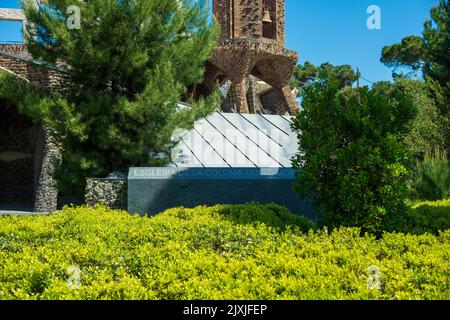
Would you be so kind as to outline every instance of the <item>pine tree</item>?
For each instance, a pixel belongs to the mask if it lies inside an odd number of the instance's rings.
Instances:
[[[382,51],[382,55],[381,62],[395,70],[400,67],[405,67],[410,69],[414,72],[421,69],[425,75],[439,82],[442,87],[448,86],[450,81],[450,0],[440,0],[431,10],[431,18],[425,22],[422,36],[407,36],[399,43],[384,47]]]
[[[429,95],[433,96],[439,111],[445,140],[445,149],[449,154],[450,150],[450,116],[450,0],[439,0],[437,4],[431,9],[431,18],[425,22],[422,36],[410,36],[406,37],[399,43],[384,47],[382,53],[381,62],[390,67],[394,68],[394,77],[405,77],[402,73],[398,73],[398,68],[404,68],[409,69],[414,73],[421,69],[425,80],[429,86]]]
[[[218,95],[213,95],[205,101],[191,101],[190,107],[180,108],[178,103],[189,87],[201,82],[204,71],[204,64],[215,45],[218,33],[217,27],[209,21],[209,10],[205,1],[153,0],[92,0],[86,1],[60,0],[49,0],[37,9],[33,0],[25,0],[23,5],[28,20],[26,42],[28,50],[35,59],[40,59],[46,64],[64,66],[68,80],[61,93],[67,101],[65,112],[52,110],[43,115],[47,123],[65,123],[65,129],[58,128],[57,133],[64,146],[63,163],[59,173],[63,192],[82,191],[85,176],[102,176],[114,170],[126,170],[129,166],[164,165],[170,161],[170,152],[176,141],[171,140],[175,129],[191,127],[196,119],[206,115],[218,107]],[[79,28],[72,28],[78,17],[73,15],[79,10]]]
[[[357,81],[357,74],[355,70],[349,65],[345,65],[335,66],[328,62],[327,63],[323,63],[319,66],[314,66],[311,62],[307,61],[303,64],[304,65],[300,64],[295,68],[292,79],[292,87],[298,89],[299,93],[307,86],[320,79],[332,78],[339,81],[341,87],[350,86]]]

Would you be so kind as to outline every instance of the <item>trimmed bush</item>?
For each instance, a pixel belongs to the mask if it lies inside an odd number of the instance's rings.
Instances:
[[[343,228],[330,232],[326,230],[304,232],[306,226],[313,225],[301,218],[293,216],[278,206],[259,206],[253,205],[231,206],[220,205],[213,207],[200,207],[193,209],[175,208],[155,217],[141,218],[122,211],[109,210],[103,207],[89,208],[65,208],[61,213],[48,216],[18,217],[0,217],[0,299],[450,299],[450,231],[441,232],[438,236],[428,234],[418,236],[399,234],[386,234],[379,240],[370,235],[361,236],[360,229]],[[377,266],[381,271],[381,289],[370,290],[367,285],[371,275],[367,271],[370,266]]]
[[[312,229],[316,229],[317,225],[311,221],[301,216],[292,214],[287,208],[276,204],[260,205],[253,203],[254,204],[232,205],[219,205],[215,207],[218,213],[240,224],[248,224],[263,223],[269,226],[281,229],[284,229],[289,226],[293,227],[294,226],[298,228],[303,232],[307,232]]]
[[[434,202],[419,202],[412,206],[411,214],[409,225],[406,231],[410,233],[420,234],[427,232],[437,234],[441,231],[450,229],[450,199]]]

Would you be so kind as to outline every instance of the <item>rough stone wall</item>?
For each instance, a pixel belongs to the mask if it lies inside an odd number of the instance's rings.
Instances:
[[[276,0],[277,6],[276,21],[277,27],[276,25],[277,35],[277,41],[280,45],[285,46],[285,0]]]
[[[57,183],[53,177],[55,167],[61,162],[61,147],[55,140],[48,129],[43,128],[41,133],[42,140],[42,144],[40,144],[42,151],[36,153],[42,155],[40,160],[37,156],[37,167],[40,168],[39,173],[36,172],[37,179],[35,195],[34,210],[36,212],[53,212],[57,210],[58,191]]]
[[[13,53],[23,55],[27,55],[25,46],[21,44],[0,44],[0,51],[9,53]]]
[[[230,0],[213,0],[213,13],[217,21],[221,28],[221,38],[232,38],[232,11],[231,4]]]
[[[247,37],[260,38],[265,36],[273,41],[280,42],[283,46],[285,42],[285,20],[285,7],[284,0],[213,0],[213,12],[220,26],[222,31],[221,35],[222,39],[230,39],[242,37]],[[266,8],[270,8],[270,14],[273,24],[262,24],[263,13]]]
[[[259,72],[255,75],[259,78],[265,77],[264,81],[272,85],[283,84],[289,83],[293,69],[294,70],[298,57],[297,53],[286,49],[279,45],[274,44],[263,39],[236,39],[232,40],[224,40],[220,42],[218,47],[213,50],[213,53],[209,61],[220,70],[225,73],[227,77],[234,78],[241,75],[245,77],[244,72]]]
[[[272,21],[272,23],[264,23],[262,24],[263,30],[263,37],[268,38],[275,40],[278,38],[277,29],[278,24],[277,21],[278,14],[277,9],[277,5],[276,1],[272,0],[263,0],[263,5],[262,10],[265,11],[263,10],[269,9],[270,17]]]
[[[282,90],[279,90],[253,76],[250,76],[250,81],[248,97],[248,101],[250,112],[254,113],[258,113],[280,115],[288,115],[291,113],[285,108],[285,104],[289,105],[294,103],[292,101],[288,102],[285,99],[285,95]],[[293,93],[293,97],[295,98],[295,94]],[[289,86],[287,90],[290,90]]]
[[[240,1],[235,1],[234,19],[235,23],[234,27],[235,31],[235,37],[261,37],[262,33],[262,21],[261,0],[242,0]]]
[[[101,204],[106,206],[112,209],[127,209],[127,179],[87,179],[85,198],[86,204],[93,206],[96,204]]]
[[[266,113],[267,111],[266,109],[267,107],[263,105],[261,100],[261,96],[270,91],[273,90],[273,87],[262,81],[252,76],[251,78],[252,94],[253,103],[255,112],[258,113],[263,112],[261,113]]]
[[[262,0],[213,0],[213,12],[221,27],[222,32],[221,37],[225,39],[244,37],[261,37],[262,32],[261,15]]]

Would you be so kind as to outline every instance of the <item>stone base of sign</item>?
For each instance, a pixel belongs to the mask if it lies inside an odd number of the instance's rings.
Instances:
[[[92,206],[99,204],[104,205],[112,209],[120,209],[127,210],[127,179],[87,179],[86,187],[85,200],[87,205]]]

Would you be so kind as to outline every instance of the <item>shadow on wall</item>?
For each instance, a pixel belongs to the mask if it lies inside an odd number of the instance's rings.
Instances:
[[[1,209],[28,211],[32,211],[33,207],[36,185],[40,168],[40,163],[42,156],[41,147],[40,126],[36,125],[28,118],[20,114],[17,110],[16,106],[9,100],[0,98],[0,202]]]

